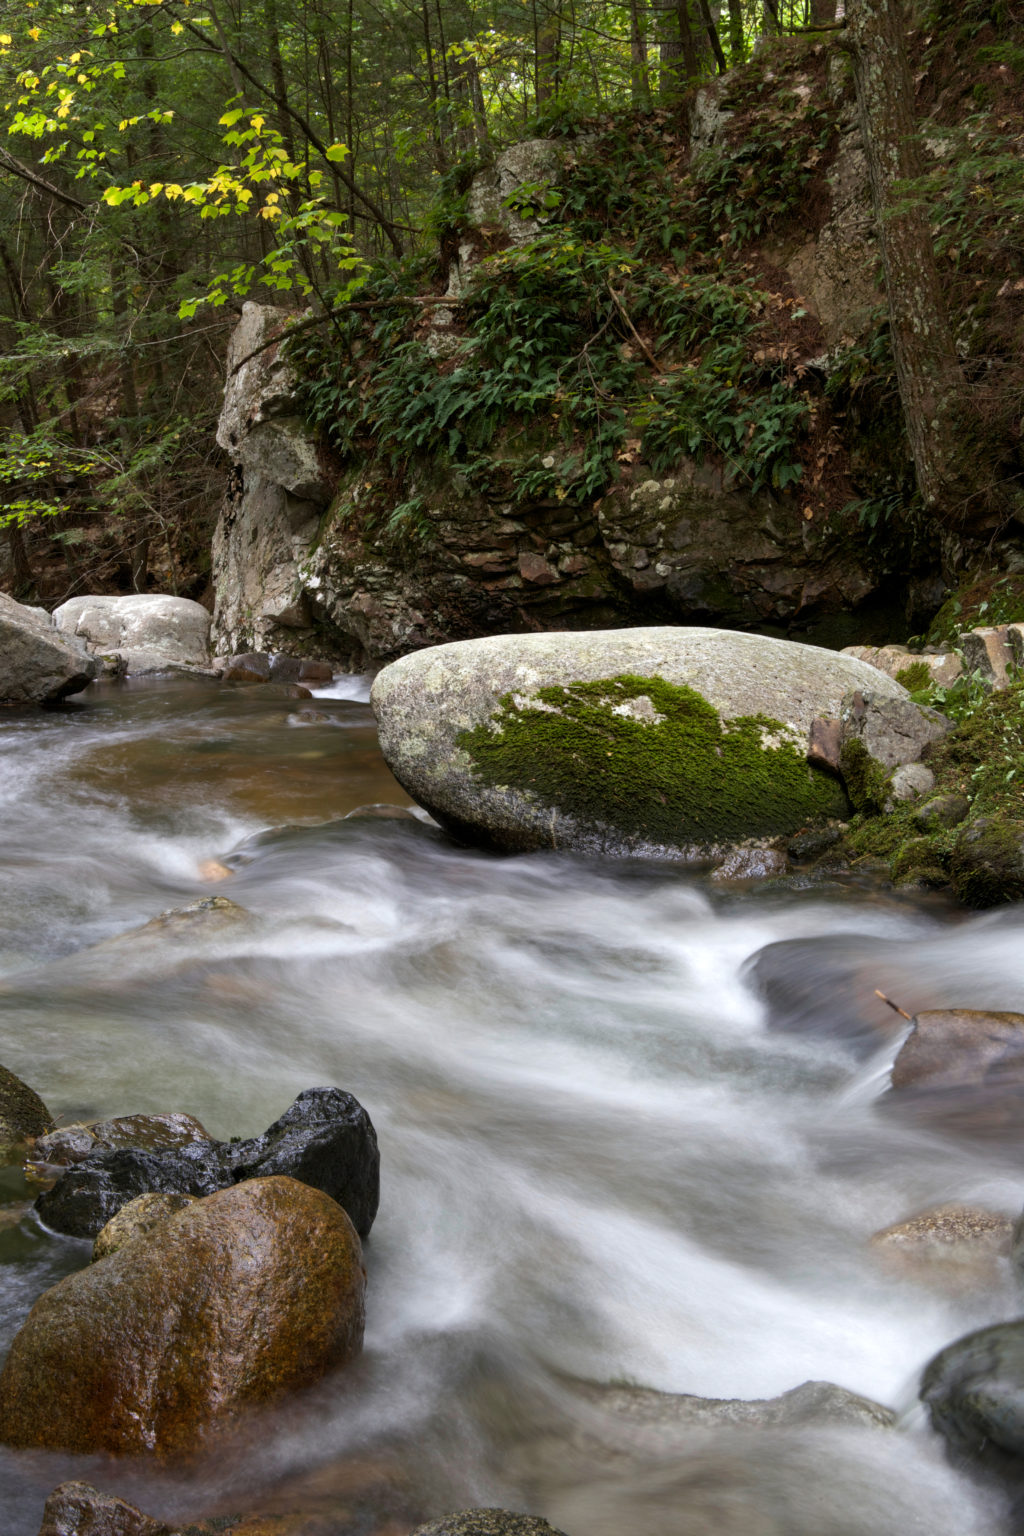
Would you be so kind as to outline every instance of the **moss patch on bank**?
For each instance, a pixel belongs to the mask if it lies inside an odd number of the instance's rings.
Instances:
[[[892,811],[878,815],[878,805],[863,803],[841,850],[851,859],[885,859],[894,882],[942,887],[951,883],[958,896],[970,905],[981,906],[1018,898],[1008,886],[1003,894],[988,888],[982,900],[978,875],[958,853],[973,830],[985,825],[984,849],[979,842],[978,854],[1000,842],[999,827],[1007,829],[1003,841],[1019,850],[1019,823],[1024,811],[1024,680],[1000,691],[962,690],[967,702],[954,728],[926,757],[937,783],[933,792],[923,800],[897,805]],[[959,796],[963,802],[960,818],[949,823],[941,812]]]
[[[598,681],[540,688],[528,700],[506,693],[489,722],[461,733],[457,744],[469,754],[475,778],[492,787],[513,786],[555,810],[586,823],[608,825],[625,836],[671,846],[698,845],[788,833],[814,819],[849,814],[845,793],[833,777],[810,767],[783,723],[765,716],[742,716],[723,722],[712,705],[695,690],[657,678],[625,674]]]

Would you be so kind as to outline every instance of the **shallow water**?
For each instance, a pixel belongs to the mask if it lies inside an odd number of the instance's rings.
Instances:
[[[456,847],[423,822],[339,819],[365,802],[409,803],[380,760],[360,679],[322,692],[312,725],[294,702],[198,681],[96,689],[62,713],[5,717],[0,733],[4,842],[0,865],[0,1060],[33,1084],[61,1120],[174,1109],[193,1113],[217,1136],[257,1133],[304,1087],[334,1082],[358,1095],[376,1123],[383,1157],[382,1209],[366,1250],[369,1277],[367,1351],[358,1369],[279,1411],[210,1465],[183,1474],[0,1450],[0,1527],[7,1536],[35,1536],[46,1491],[67,1475],[87,1475],[165,1518],[299,1507],[336,1511],[337,1530],[402,1536],[416,1518],[477,1502],[533,1509],[571,1536],[954,1536],[1003,1530],[999,1499],[954,1474],[913,1402],[921,1366],[952,1337],[1022,1310],[1009,1278],[945,1291],[883,1268],[867,1243],[872,1232],[936,1202],[964,1199],[1016,1214],[1023,1202],[1018,1149],[995,1142],[961,1143],[878,1112],[899,1031],[866,1056],[829,1032],[840,1002],[824,980],[804,1003],[799,1035],[771,1030],[743,966],[765,944],[859,936],[857,987],[897,986],[902,1005],[1024,1007],[1023,911],[967,919],[944,906],[801,882],[755,893],[721,888],[673,866],[600,864],[555,853],[503,859]],[[906,1412],[899,1430],[687,1430],[667,1443],[639,1438],[579,1382],[620,1382],[717,1397],[770,1397],[809,1379],[830,1380]],[[12,1169],[0,1181],[0,1348],[7,1344],[40,1290],[88,1259],[88,1246],[48,1234],[20,1206],[26,1189]],[[255,926],[184,949],[141,944],[119,960],[81,952],[170,908],[216,892],[254,913]],[[198,873],[204,860],[225,860],[231,877],[211,886]]]

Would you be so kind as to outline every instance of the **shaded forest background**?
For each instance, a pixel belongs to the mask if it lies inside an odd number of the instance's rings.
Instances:
[[[213,443],[227,337],[246,297],[335,316],[367,294],[439,292],[471,175],[506,145],[533,136],[577,137],[591,146],[587,187],[567,197],[543,184],[527,191],[554,226],[574,219],[589,252],[573,282],[610,242],[631,261],[688,271],[708,289],[707,333],[717,344],[744,319],[730,313],[738,262],[774,224],[814,216],[835,117],[825,88],[829,59],[849,49],[850,26],[895,26],[906,49],[909,90],[927,148],[890,172],[893,227],[908,219],[929,246],[951,353],[972,480],[944,520],[972,525],[976,550],[1013,534],[1020,508],[1020,435],[1024,405],[1020,313],[1024,306],[1024,49],[1021,14],[1006,0],[935,0],[903,7],[895,0],[812,0],[672,0],[532,0],[475,5],[451,0],[76,0],[0,0],[0,328],[0,519],[9,591],[52,604],[79,590],[168,590],[202,598],[208,586],[208,540],[227,468]],[[714,228],[686,184],[691,107],[700,85],[727,72],[745,111],[745,144],[710,191]],[[889,538],[898,557],[935,509],[913,441],[900,449],[917,479],[888,464],[884,483],[843,489],[865,538]],[[846,363],[846,380],[899,419],[900,350],[893,358],[891,315],[880,314],[873,334]],[[793,102],[764,90],[797,60],[818,74],[821,96]],[[329,349],[352,335],[334,320],[309,350],[311,377],[330,374]],[[776,462],[805,478],[821,445],[804,420],[802,450]],[[529,307],[501,310],[501,269],[490,281],[489,311],[510,326],[529,327]],[[796,421],[777,372],[748,383]],[[554,281],[566,277],[549,250],[540,265]],[[940,465],[935,481],[950,485],[963,468]]]

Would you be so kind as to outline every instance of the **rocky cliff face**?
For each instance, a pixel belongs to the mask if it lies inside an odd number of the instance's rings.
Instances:
[[[294,377],[274,346],[248,356],[285,325],[285,312],[247,304],[230,349],[225,406],[217,438],[236,464],[214,545],[215,648],[326,652],[354,666],[377,665],[418,647],[496,632],[590,628],[671,622],[766,628],[841,644],[871,633],[867,611],[878,608],[881,628],[893,633],[893,614],[886,610],[887,576],[856,537],[837,537],[836,523],[814,516],[804,495],[751,490],[715,462],[681,458],[669,472],[654,473],[636,450],[621,455],[619,482],[585,507],[548,496],[510,501],[507,489],[488,495],[440,457],[415,465],[385,511],[360,459],[350,459],[333,485],[296,410]],[[833,352],[863,336],[877,293],[866,174],[854,124],[840,110],[838,147],[823,178],[829,214],[761,251],[801,311],[813,316],[824,350],[807,364],[821,382]],[[449,298],[463,290],[482,248],[521,243],[535,236],[537,223],[505,208],[510,191],[573,175],[564,144],[535,141],[509,152],[474,182],[466,199],[470,226],[450,267]],[[714,155],[725,115],[706,91],[693,109],[693,145]],[[459,343],[448,307],[424,314],[423,331],[440,367]],[[546,445],[533,434],[541,464]]]

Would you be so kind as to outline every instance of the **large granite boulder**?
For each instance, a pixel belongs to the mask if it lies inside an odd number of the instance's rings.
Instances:
[[[599,852],[665,853],[697,859],[749,839],[790,833],[815,818],[847,814],[848,802],[836,777],[806,762],[808,732],[815,717],[837,713],[844,694],[860,686],[904,697],[899,685],[853,659],[796,643],[719,630],[665,627],[602,632],[496,636],[442,646],[403,657],[380,672],[371,691],[384,756],[401,785],[443,825],[457,834],[504,850],[568,847]]]
[[[326,1195],[292,1179],[275,1177],[250,1181],[204,1198],[43,1293],[15,1338],[0,1378],[0,1441],[18,1447],[43,1447],[81,1453],[185,1455],[198,1449],[216,1428],[291,1391],[310,1384],[359,1353],[363,1336],[365,1275],[358,1236],[344,1211]]]
[[[97,662],[81,646],[72,642],[57,630],[49,615],[40,609],[27,607],[0,592],[0,704],[50,703],[83,690],[97,675]]]
[[[73,597],[53,611],[54,624],[62,634],[81,640],[92,655],[117,659],[118,669],[133,675],[170,670],[208,669],[210,662],[210,613],[200,603],[166,594],[134,594],[123,596],[98,595]]]
[[[284,1174],[329,1195],[345,1209],[361,1237],[368,1236],[379,1202],[379,1152],[374,1128],[365,1110],[353,1096],[336,1088],[315,1088],[302,1092],[288,1110],[261,1135],[243,1141],[189,1140],[170,1148],[151,1150],[139,1145],[92,1152],[71,1166],[35,1203],[41,1220],[52,1230],[74,1236],[95,1238],[121,1208],[144,1193],[185,1194],[202,1197],[243,1181]]]

